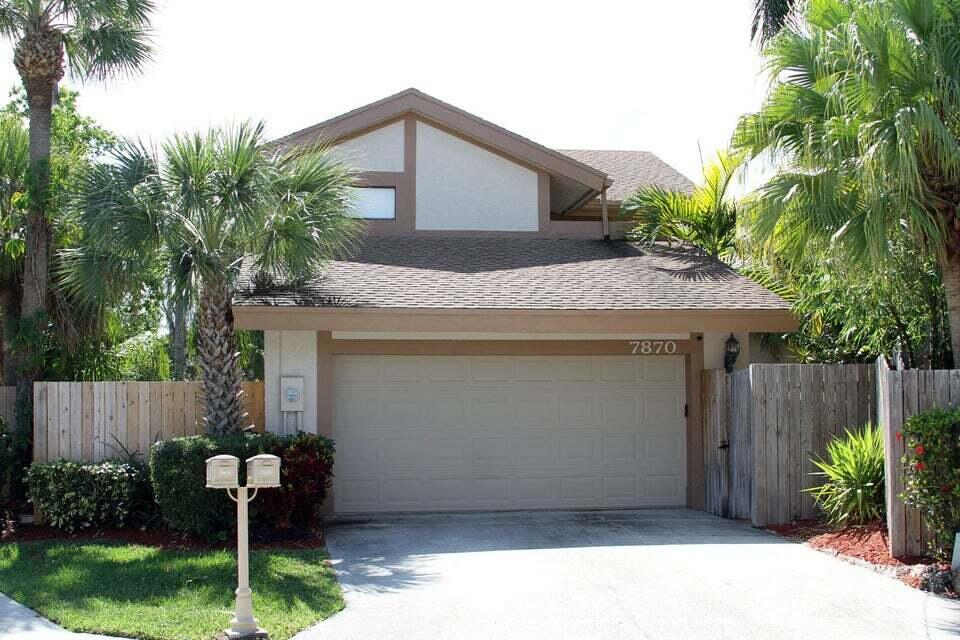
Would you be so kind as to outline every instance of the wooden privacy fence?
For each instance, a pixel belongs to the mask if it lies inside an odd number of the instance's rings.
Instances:
[[[896,437],[909,417],[921,412],[937,408],[954,408],[960,405],[960,370],[890,370],[884,358],[879,358],[877,364],[879,422],[884,426],[886,510],[891,555],[897,557],[926,555],[930,534],[919,511],[906,505],[900,497],[904,489],[903,457],[905,453],[905,439]]]
[[[2,386],[0,389],[0,417],[5,419],[9,427],[13,428],[16,424],[16,387],[12,386]]]
[[[124,451],[145,455],[154,441],[174,437],[203,433],[204,406],[199,397],[200,382],[37,382],[34,386],[34,461],[49,461],[64,459],[82,461],[97,461],[124,455]],[[248,422],[261,432],[264,428],[264,389],[262,380],[242,384]]]
[[[728,377],[722,370],[705,370],[702,383],[707,490],[706,503],[709,512],[728,517],[749,518],[756,527],[815,516],[812,496],[802,491],[819,483],[810,457],[824,455],[826,445],[832,437],[876,419],[876,367],[872,365],[806,365],[755,364]]]

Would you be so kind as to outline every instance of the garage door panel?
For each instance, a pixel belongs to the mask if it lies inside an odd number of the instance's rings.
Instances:
[[[512,359],[494,358],[492,359],[477,359],[472,361],[470,365],[471,380],[475,382],[509,382],[513,380],[515,376],[515,363]]]
[[[561,382],[593,382],[597,377],[597,371],[598,367],[597,362],[593,359],[582,359],[560,359],[557,364],[558,369],[557,380]]]
[[[602,459],[606,462],[634,462],[637,458],[637,436],[631,434],[627,435],[611,435],[602,437]]]
[[[628,382],[635,382],[638,378],[638,363],[634,360],[628,360],[620,358],[604,358],[600,364],[600,379],[604,381],[617,382],[615,381]]]
[[[468,379],[468,363],[460,358],[433,357],[426,360],[423,365],[424,371],[423,381],[430,382],[462,382]]]
[[[678,358],[646,358],[639,363],[642,368],[642,372],[643,380],[647,382],[664,382],[683,383],[683,370],[682,361]]]
[[[640,403],[635,391],[624,390],[616,393],[604,393],[598,398],[603,422],[607,425],[627,424],[632,425],[638,421],[640,414]]]
[[[685,421],[682,416],[683,385],[645,379],[651,370],[645,357],[471,357],[337,356],[334,360],[334,438],[338,445],[335,491],[336,511],[347,512],[579,507],[622,507],[684,504],[684,464]],[[651,369],[658,376],[683,380],[681,357],[666,366]]]

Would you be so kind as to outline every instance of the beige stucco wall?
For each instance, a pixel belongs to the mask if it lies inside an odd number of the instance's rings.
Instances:
[[[337,151],[341,154],[345,161],[359,171],[384,172],[404,172],[404,121],[398,121],[376,129],[346,141],[336,146]]]
[[[281,433],[280,390],[280,378],[286,376],[302,376],[304,384],[304,410],[300,430],[312,433],[317,433],[317,334],[313,331],[264,331],[265,414],[267,430]],[[287,417],[292,427],[292,416]]]
[[[416,230],[498,231],[537,231],[539,227],[538,192],[538,176],[535,172],[459,138],[422,122],[417,122],[416,185]]]

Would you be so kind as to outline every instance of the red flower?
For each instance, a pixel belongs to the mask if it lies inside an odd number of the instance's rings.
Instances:
[[[922,462],[916,462],[914,466],[917,471],[922,471],[925,467],[926,465]]]
[[[899,431],[895,433],[897,441],[902,440],[903,435],[902,432]]]
[[[951,492],[953,488],[951,484],[947,483],[949,484],[946,484],[942,485],[940,489],[942,493],[947,493]]]
[[[924,445],[920,444],[915,447],[915,451],[916,455],[920,456],[924,455],[925,451]]]

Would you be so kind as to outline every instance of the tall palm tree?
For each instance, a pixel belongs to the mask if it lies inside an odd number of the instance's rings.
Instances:
[[[359,224],[352,214],[352,171],[325,148],[284,150],[264,145],[262,124],[247,124],[176,137],[163,144],[159,153],[137,144],[123,144],[110,161],[92,171],[80,202],[82,222],[91,238],[102,238],[100,243],[70,253],[63,276],[64,287],[81,300],[106,300],[112,291],[130,290],[127,278],[146,266],[164,263],[179,295],[198,294],[198,357],[201,370],[208,433],[227,433],[242,428],[241,380],[231,304],[242,269],[271,276],[265,279],[280,283],[293,282],[316,275],[327,260],[349,249]]]
[[[702,184],[695,187],[691,193],[665,189],[659,186],[649,185],[641,188],[625,200],[622,206],[622,213],[637,222],[631,236],[645,242],[653,242],[658,240],[679,241],[695,246],[712,256],[730,260],[734,251],[738,206],[730,194],[730,187],[742,162],[742,156],[721,151],[713,162],[704,167]]]
[[[750,37],[762,46],[767,43],[783,29],[797,0],[754,0],[754,12]]]
[[[937,256],[941,265],[954,355],[960,354],[960,145],[960,14],[955,0],[811,0],[803,5],[803,24],[789,25],[763,51],[774,83],[761,110],[741,120],[733,144],[753,155],[772,156],[780,171],[757,191],[749,227],[755,239],[788,259],[798,260],[813,246],[826,246],[882,268],[889,268],[892,236],[906,231],[917,246]]]
[[[49,279],[50,228],[46,210],[46,200],[48,196],[52,110],[59,83],[68,68],[76,76],[98,79],[138,70],[151,55],[148,40],[149,17],[154,7],[154,0],[0,0],[0,33],[14,43],[14,63],[26,91],[29,107],[29,146],[30,194],[26,224],[22,298],[20,306],[21,319],[36,322],[39,314],[46,310]],[[19,406],[29,405],[36,367],[24,366],[18,381]]]

